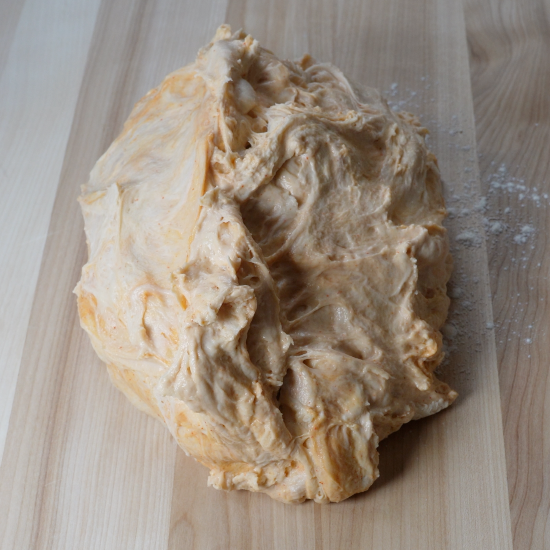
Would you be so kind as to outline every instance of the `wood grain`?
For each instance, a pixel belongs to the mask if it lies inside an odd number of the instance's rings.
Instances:
[[[53,0],[47,3],[40,0],[27,0],[27,2],[7,3],[0,18],[0,184],[3,193],[0,208],[0,263],[3,268],[0,272],[0,342],[5,343],[0,348],[0,458],[3,450],[29,318],[56,190],[92,35],[99,0],[78,0],[67,6],[67,0]],[[5,57],[6,63],[2,68],[2,50],[11,31],[15,32]]]
[[[25,2],[20,0],[7,0],[3,3],[2,10],[2,16],[0,19],[0,76],[1,76],[7,62],[11,48],[11,44],[16,32],[18,26],[18,22]]]
[[[548,256],[550,223],[548,194],[550,190],[550,157],[547,150],[550,136],[550,3],[540,0],[479,2],[468,0],[465,5],[466,25],[469,44],[473,94],[483,190],[488,199],[487,219],[506,224],[506,231],[489,235],[489,263],[493,298],[511,512],[515,549],[535,549],[550,548],[550,381],[548,362],[550,351],[550,313],[548,277],[550,262]],[[534,229],[527,239],[516,239],[527,224]],[[508,189],[495,187],[495,183],[512,183]]]

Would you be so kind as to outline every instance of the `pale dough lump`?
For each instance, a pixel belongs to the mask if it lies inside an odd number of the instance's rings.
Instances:
[[[441,411],[455,399],[456,393],[432,374],[443,358],[440,329],[450,304],[445,291],[451,268],[447,236],[441,223],[446,215],[436,158],[425,147],[425,131],[414,116],[392,111],[377,91],[352,84],[336,67],[305,56],[297,62],[280,60],[250,36],[223,25],[193,63],[172,73],[135,106],[121,133],[93,169],[81,196],[89,256],[76,291],[81,321],[112,380],[138,408],[163,421],[184,451],[210,469],[209,484],[219,489],[259,491],[284,502],[339,501],[368,488],[378,476],[378,443],[404,423]]]

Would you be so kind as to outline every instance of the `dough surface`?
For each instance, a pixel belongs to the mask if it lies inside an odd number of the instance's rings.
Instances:
[[[337,502],[368,488],[378,476],[378,442],[406,422],[439,412],[453,401],[457,394],[432,374],[443,358],[440,329],[450,304],[445,291],[451,268],[446,231],[442,226],[445,210],[436,158],[425,148],[425,131],[412,115],[392,112],[377,91],[352,85],[337,68],[305,56],[298,62],[281,61],[243,32],[233,34],[224,24],[193,63],[171,74],[135,106],[121,133],[93,169],[80,199],[85,221],[89,258],[76,289],[81,322],[114,383],[137,407],[163,421],[184,450],[210,469],[209,484],[219,489],[259,491],[284,502]]]

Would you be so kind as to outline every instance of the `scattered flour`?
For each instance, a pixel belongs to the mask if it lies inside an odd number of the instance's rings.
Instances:
[[[529,237],[535,233],[534,227],[530,225],[524,225],[520,230],[513,238],[514,242],[518,244],[524,244],[528,241]]]
[[[526,269],[531,261],[536,242],[536,228],[528,222],[526,207],[545,208],[550,206],[550,196],[536,187],[531,187],[523,179],[512,176],[506,164],[491,163],[490,173],[484,177],[481,195],[477,177],[477,160],[471,147],[464,141],[460,118],[456,114],[445,123],[435,119],[427,120],[421,116],[422,124],[427,127],[435,138],[436,145],[445,142],[449,147],[451,155],[459,155],[463,162],[461,172],[453,174],[443,174],[449,181],[444,182],[446,206],[448,215],[447,224],[452,252],[456,265],[447,292],[452,301],[447,322],[441,329],[444,339],[445,359],[441,367],[468,377],[469,366],[465,361],[465,350],[481,352],[483,344],[482,330],[476,330],[475,325],[479,324],[479,315],[476,311],[481,289],[476,287],[481,281],[471,274],[476,272],[474,264],[482,257],[477,250],[485,244],[489,251],[509,251],[504,257],[508,259],[501,268],[505,273],[511,269]],[[434,102],[435,98],[430,96],[438,86],[437,80],[431,80],[429,76],[421,76],[415,90],[400,87],[398,82],[393,82],[385,93],[388,103],[393,109],[420,113],[425,112],[427,102]],[[497,342],[516,340],[524,346],[533,342],[532,328],[522,328],[519,314],[499,323],[488,320],[481,326],[487,331],[494,331]],[[433,144],[429,134],[426,138],[429,145],[439,157],[446,152]],[[522,311],[522,304],[518,303],[518,314]],[[457,182],[457,187],[448,184],[453,181]],[[493,300],[490,291],[486,298]]]
[[[495,222],[489,222],[490,226],[489,224],[488,231],[493,235],[497,235],[501,233],[505,230],[505,226],[502,222],[498,221],[493,221]]]
[[[482,243],[482,237],[475,231],[467,230],[462,232],[455,237],[455,240],[465,246],[474,247],[479,247]]]

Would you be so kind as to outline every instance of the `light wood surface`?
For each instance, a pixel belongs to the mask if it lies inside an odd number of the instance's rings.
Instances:
[[[549,248],[550,218],[550,90],[550,2],[541,0],[492,0],[485,2],[468,0],[465,5],[478,145],[483,192],[488,198],[488,217],[508,224],[506,232],[488,235],[490,271],[495,323],[511,511],[515,549],[550,549],[550,378],[549,373],[550,341]],[[525,225],[533,226],[532,234],[524,243],[513,240]],[[512,182],[510,189],[494,188],[494,181]]]
[[[99,0],[74,1],[69,6],[65,0],[8,2],[4,6],[5,17],[0,16],[0,184],[3,193],[0,208],[0,287],[0,366],[0,455],[3,448],[36,284],[38,279],[42,254],[48,233],[52,209],[94,26]]]
[[[0,471],[0,548],[289,549],[369,548],[382,549],[510,549],[532,549],[549,547],[549,461],[547,368],[545,364],[546,262],[543,258],[547,204],[522,207],[518,192],[504,198],[491,193],[490,176],[506,161],[510,177],[536,179],[542,195],[549,160],[527,129],[537,119],[539,136],[548,136],[547,72],[535,79],[533,90],[520,84],[538,64],[542,65],[549,39],[535,1],[526,12],[506,3],[468,1],[465,6],[450,0],[339,0],[214,0],[210,1],[146,0],[9,0],[0,7],[0,75],[0,180],[3,193],[0,247],[2,295],[0,305],[0,444],[5,440]],[[92,166],[120,130],[134,102],[172,70],[187,64],[223,21],[246,30],[279,55],[294,58],[305,52],[338,65],[353,79],[383,89],[395,107],[416,112],[431,132],[430,144],[439,159],[449,205],[462,208],[448,222],[456,264],[451,290],[456,297],[449,321],[449,357],[440,374],[462,395],[452,408],[436,416],[407,425],[381,445],[381,478],[370,491],[337,505],[284,505],[257,494],[219,492],[206,488],[207,471],[182,454],[161,425],[133,408],[111,385],[78,322],[73,290],[86,256],[82,219],[75,199]],[[509,205],[519,212],[503,233],[490,232],[486,253],[483,217],[494,223],[499,210]],[[536,42],[525,45],[524,34],[536,20]],[[475,131],[480,143],[483,182],[479,182]],[[520,258],[520,244],[529,257],[512,266],[513,253]],[[530,109],[519,107],[514,97],[529,99]],[[518,142],[513,131],[524,126],[524,140]],[[491,285],[497,324],[493,331]],[[536,225],[537,237],[522,226]],[[504,103],[508,118],[498,119]],[[514,533],[510,523],[509,489]],[[501,419],[501,394],[506,422]]]

